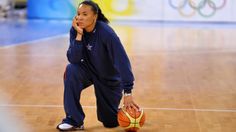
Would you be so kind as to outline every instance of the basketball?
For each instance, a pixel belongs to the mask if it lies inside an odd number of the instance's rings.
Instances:
[[[142,109],[138,111],[133,110],[135,109],[128,110],[128,109],[126,110],[122,108],[120,110],[119,108],[118,115],[118,119],[117,117],[119,125],[127,131],[130,132],[135,132],[143,126],[145,121],[145,114],[143,110],[144,109]]]

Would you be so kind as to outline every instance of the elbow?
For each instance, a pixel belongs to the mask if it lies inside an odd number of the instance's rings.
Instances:
[[[73,55],[73,57],[67,54],[67,58],[70,63],[73,64],[77,64],[81,61],[81,57],[74,57]]]
[[[72,64],[77,64],[81,62],[81,59],[69,58],[68,57],[68,61]]]

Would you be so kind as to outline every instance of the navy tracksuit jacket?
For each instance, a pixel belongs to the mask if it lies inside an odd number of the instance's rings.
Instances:
[[[76,126],[82,125],[85,115],[82,109],[80,102],[80,95],[82,90],[87,87],[93,84],[95,89],[96,100],[97,106],[97,114],[98,120],[102,122],[104,126],[109,127],[113,127],[118,125],[117,118],[117,112],[122,95],[122,91],[130,92],[133,87],[133,83],[134,79],[131,69],[130,63],[126,53],[118,37],[111,27],[107,24],[98,20],[95,27],[92,32],[84,32],[84,34],[81,41],[75,40],[77,34],[76,30],[72,27],[70,31],[70,44],[69,48],[67,52],[67,57],[70,63],[67,67],[65,72],[64,83],[65,90],[64,91],[64,106],[66,118],[62,121]]]

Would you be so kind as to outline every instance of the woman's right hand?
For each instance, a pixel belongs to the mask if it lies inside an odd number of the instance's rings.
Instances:
[[[80,26],[79,28],[78,21],[78,16],[75,16],[73,19],[72,25],[73,27],[77,32],[76,40],[81,40],[83,34],[83,30]]]

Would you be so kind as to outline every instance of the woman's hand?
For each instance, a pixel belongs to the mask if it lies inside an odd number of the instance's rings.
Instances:
[[[83,30],[80,26],[79,28],[78,21],[78,16],[75,16],[73,19],[72,25],[77,32],[76,40],[81,40],[82,39],[83,31]]]
[[[131,110],[132,108],[136,110],[137,112],[139,110],[139,106],[133,101],[133,98],[131,94],[127,94],[129,95],[125,95],[124,97],[124,101],[123,105],[124,103],[124,108],[127,109]]]

